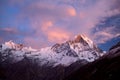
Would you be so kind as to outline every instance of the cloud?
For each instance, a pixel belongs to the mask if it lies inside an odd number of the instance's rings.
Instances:
[[[3,32],[8,33],[9,35],[9,33],[13,34],[18,32],[17,29],[13,28],[10,28],[6,27],[4,28],[0,28],[0,31]]]
[[[49,30],[46,35],[47,35],[49,41],[52,42],[56,42],[56,41],[60,43],[66,41],[70,39],[71,35],[70,33],[61,29],[56,29],[52,30]]]
[[[17,29],[8,27],[4,28],[0,28],[0,43],[4,41],[4,42],[10,40],[16,40],[18,38],[16,36],[18,33]]]
[[[105,26],[102,31],[98,30],[98,32],[94,33],[93,32],[93,31],[100,23],[105,22],[106,19],[112,16],[118,15],[119,14],[120,16],[120,11],[119,0],[77,0],[38,0],[34,1],[24,0],[17,0],[19,1],[13,0],[9,0],[13,3],[14,7],[17,3],[18,4],[21,12],[18,14],[17,18],[18,22],[29,22],[28,24],[30,25],[27,31],[28,31],[27,35],[24,36],[24,41],[27,43],[29,43],[35,47],[39,47],[39,44],[37,43],[40,43],[40,45],[52,43],[62,42],[68,39],[69,39],[77,34],[85,34],[89,37],[96,41],[98,41],[98,43],[102,43],[107,41],[110,39],[114,38],[113,35],[117,35],[120,33],[113,33],[115,27],[111,29],[111,27],[107,28],[109,26]],[[3,31],[10,32],[15,32],[8,29],[5,30],[1,30]],[[98,36],[102,36],[102,38],[100,40]],[[29,30],[33,30],[33,32],[29,32]],[[23,32],[21,32],[18,34],[23,34]],[[17,24],[21,25],[20,23]]]
[[[58,5],[51,3],[43,2],[45,3],[41,2],[43,3],[39,2],[41,3],[35,3],[28,6],[25,10],[26,12],[24,13],[29,13],[25,16],[28,16],[30,18],[33,30],[35,30],[35,36],[39,37],[44,36],[48,39],[49,42],[53,42],[56,43],[56,41],[59,42],[61,42],[65,40],[69,39],[70,35],[70,34],[67,30],[63,30],[66,28],[59,27],[57,27],[61,25],[56,25],[57,22],[62,19],[68,19],[72,17],[76,16],[76,11],[72,6],[68,5],[62,5],[64,4]]]
[[[35,3],[31,5],[27,8],[30,16],[29,16],[30,18],[33,14],[34,17],[32,17],[32,24],[34,29],[36,29],[37,33],[37,34],[41,34],[41,33],[47,37],[49,42],[61,42],[65,40],[71,38],[69,37],[78,34],[85,34],[91,38],[94,38],[91,36],[95,35],[94,36],[98,35],[97,36],[101,35],[102,36],[107,36],[107,38],[103,37],[101,37],[105,40],[96,39],[104,42],[108,40],[108,39],[112,39],[113,37],[108,36],[107,32],[106,35],[104,30],[104,33],[100,32],[93,34],[91,34],[92,30],[100,23],[106,19],[108,17],[114,16],[115,15],[120,14],[119,8],[113,8],[113,7],[115,4],[115,2],[111,0],[111,2],[108,2],[108,0],[99,0],[101,1],[97,1],[92,4],[90,4],[84,8],[83,6],[76,6],[80,9],[76,9],[76,7],[73,7],[74,3],[74,1],[71,5],[67,4],[66,5],[64,4],[61,5],[54,3],[41,2]],[[81,4],[88,4],[86,0]],[[111,34],[108,35],[112,35],[112,32]],[[96,40],[95,36],[94,39]],[[111,31],[113,30],[108,30]],[[38,30],[39,29],[41,30]],[[60,33],[62,34],[59,34]]]
[[[3,27],[1,28],[0,29],[0,43],[1,43],[11,40],[15,42],[22,43],[23,42],[23,38],[31,34],[32,33],[28,34],[29,31],[25,32],[24,31],[20,31],[18,28],[14,27]]]
[[[120,33],[117,33],[117,34],[114,32],[116,28],[114,27],[107,27],[102,30],[99,30],[98,33],[97,31],[93,37],[96,43],[99,44],[104,43],[114,38],[119,37],[120,37]]]
[[[113,1],[111,0],[113,2],[110,3],[109,4],[108,0],[101,0],[99,1],[98,1],[93,4],[91,4],[93,5],[86,8],[87,9],[80,10],[79,15],[79,19],[80,17],[79,21],[81,21],[80,24],[80,25],[85,27],[87,31],[92,31],[89,29],[95,28],[93,27],[97,27],[95,26],[100,23],[102,21],[103,21],[108,17],[115,16],[113,15],[120,14],[120,11],[117,9],[111,9],[114,4]]]
[[[43,33],[48,39],[48,41],[56,43],[56,40],[59,44],[60,43],[64,41],[69,40],[72,35],[70,32],[63,28],[58,26],[55,26],[53,22],[49,21],[46,21],[42,23],[41,29]]]
[[[51,21],[46,21],[42,23],[41,30],[44,32],[48,30],[49,28],[53,26],[53,22]]]
[[[43,20],[46,19],[55,19],[64,18],[71,17],[76,15],[76,13],[75,9],[71,6],[69,5],[57,4],[45,2],[36,2],[32,4],[30,4],[30,5],[25,8],[27,9],[24,9],[24,13],[28,15],[28,17],[34,16],[32,18],[32,20],[35,16],[35,18],[38,17],[42,18]]]
[[[70,16],[76,16],[76,10],[75,12],[74,8],[70,7],[72,8],[68,8],[67,11],[68,12]]]
[[[0,37],[8,39],[9,38],[11,38],[16,37],[14,36],[18,34],[18,30],[14,28],[7,27],[5,28],[0,28]]]
[[[78,23],[74,23],[74,25],[77,24],[77,26],[83,26],[81,27],[77,27],[80,28],[76,30],[78,30],[77,33],[81,32],[87,34],[87,36],[88,36],[92,39],[96,41],[98,42],[96,43],[101,43],[105,42],[104,43],[110,39],[114,38],[113,36],[118,34],[120,33],[113,33],[115,34],[111,33],[115,30],[113,29],[109,30],[109,32],[108,34],[108,30],[106,30],[107,29],[105,28],[109,26],[106,26],[102,28],[104,29],[107,31],[99,31],[95,33],[92,32],[97,26],[98,25],[105,21],[107,18],[117,15],[120,15],[120,10],[119,10],[120,8],[116,7],[115,6],[116,3],[115,2],[111,0],[111,2],[110,2],[107,0],[101,0],[99,1],[98,1],[93,4],[85,9],[81,9],[78,15],[78,18],[75,20],[77,20],[76,22]],[[95,38],[97,37],[92,37],[94,36],[99,36],[99,37]],[[116,28],[115,25],[114,28]],[[112,7],[114,6],[115,8]],[[100,35],[102,36],[101,38]],[[101,39],[96,39],[99,38]]]

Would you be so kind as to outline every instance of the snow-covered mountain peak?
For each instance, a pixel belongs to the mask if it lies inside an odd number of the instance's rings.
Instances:
[[[14,43],[11,39],[10,41],[6,42],[3,44],[2,45],[2,50],[8,49],[12,49],[25,51],[37,51],[37,50],[30,47],[26,47],[22,44],[18,44]]]
[[[2,48],[3,50],[8,48],[11,49],[22,49],[23,47],[23,45],[21,44],[17,44],[10,40],[11,41],[5,42],[6,43],[2,44]]]
[[[92,48],[93,48],[94,45],[92,40],[90,40],[87,36],[83,34],[78,34],[80,35],[76,35],[74,40],[71,42],[76,43],[82,43],[85,47],[87,45]]]

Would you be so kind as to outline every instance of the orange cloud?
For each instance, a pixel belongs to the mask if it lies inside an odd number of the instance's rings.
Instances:
[[[76,12],[74,8],[70,7],[72,8],[68,8],[67,11],[70,16],[76,16]]]
[[[62,42],[68,40],[70,38],[70,34],[66,32],[62,31],[58,31],[60,30],[56,31],[52,31],[48,32],[47,37],[48,35],[48,40],[51,42]]]
[[[61,29],[55,29],[57,30],[49,31],[48,30],[47,36],[49,41],[52,42],[59,42],[60,43],[65,41],[69,39],[71,35],[70,33]]]
[[[69,32],[64,29],[60,28],[61,27],[56,27],[55,24],[54,25],[52,21],[44,21],[42,24],[41,29],[43,33],[48,39],[48,41],[53,42],[57,42],[55,43],[59,42],[60,43],[69,39],[71,35]]]

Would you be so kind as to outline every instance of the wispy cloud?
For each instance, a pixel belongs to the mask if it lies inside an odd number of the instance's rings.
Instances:
[[[94,38],[96,43],[101,44],[101,43],[105,43],[105,42],[117,37],[120,37],[120,33],[115,33],[114,30],[115,32],[115,27],[107,27],[102,30],[99,30],[98,33],[97,31],[93,37]]]
[[[11,40],[16,38],[16,36],[18,33],[17,29],[13,28],[5,27],[7,28],[0,28],[0,42],[3,42],[4,40],[4,42],[9,40],[10,38]]]
[[[13,28],[10,28],[6,27],[4,28],[0,28],[0,31],[4,33],[8,33],[9,35],[9,33],[14,34],[18,32],[17,29]]]

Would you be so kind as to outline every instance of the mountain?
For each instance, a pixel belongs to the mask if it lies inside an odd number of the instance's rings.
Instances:
[[[102,50],[101,52],[99,48],[97,48],[97,47],[92,41],[85,36],[83,35],[78,35],[74,40],[68,41],[64,43],[58,44],[56,44],[51,47],[41,48],[43,49],[37,50],[33,49],[30,47],[24,47],[24,45],[22,44],[15,44],[15,43],[11,41],[7,42],[4,43],[6,44],[2,44],[1,47],[0,51],[1,53],[2,58],[1,58],[3,62],[7,60],[5,59],[10,59],[11,57],[13,63],[16,62],[20,61],[25,57],[33,59],[36,59],[43,60],[41,64],[45,64],[50,62],[51,64],[55,66],[60,64],[64,66],[68,66],[74,62],[78,61],[79,60],[86,60],[87,62],[91,62],[97,59],[101,56],[102,56]]]
[[[120,74],[119,76],[120,72],[120,42],[117,43],[117,44],[110,48],[110,50],[103,56],[97,60],[91,63],[89,63],[81,67],[77,70],[75,71],[64,79],[65,80],[120,80]]]
[[[93,43],[94,42],[84,35],[77,35],[74,40],[70,40],[63,43],[58,43],[50,47],[42,48],[38,50],[34,49],[33,49],[30,47],[26,47],[22,44],[17,44],[11,41],[7,42],[5,42],[5,44],[0,45],[0,79],[5,80],[61,80],[68,76],[72,73],[79,69],[81,67],[87,64],[97,60],[101,57],[103,56],[103,52]]]

